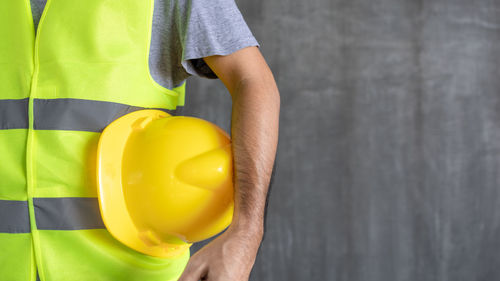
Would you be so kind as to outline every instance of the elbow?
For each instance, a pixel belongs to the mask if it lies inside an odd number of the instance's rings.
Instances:
[[[231,94],[233,102],[241,98],[249,99],[262,102],[264,99],[269,103],[271,103],[279,108],[281,100],[280,93],[276,83],[273,76],[265,76],[247,77],[240,79],[234,88],[235,89]]]

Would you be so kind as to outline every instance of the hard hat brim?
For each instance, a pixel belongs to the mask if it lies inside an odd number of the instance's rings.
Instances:
[[[129,247],[142,253],[153,256],[165,258],[173,258],[185,254],[191,245],[189,243],[178,245],[162,243],[160,244],[151,243],[149,238],[153,234],[146,232],[140,232],[136,227],[128,211],[125,199],[122,183],[122,164],[123,154],[129,137],[134,130],[142,128],[150,122],[154,120],[170,116],[170,114],[160,110],[148,110],[136,111],[123,116],[115,120],[103,130],[98,143],[97,152],[97,182],[99,207],[104,224],[113,237]]]

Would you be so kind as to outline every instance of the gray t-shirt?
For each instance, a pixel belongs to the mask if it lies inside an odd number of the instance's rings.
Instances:
[[[182,85],[189,76],[194,75],[209,78],[217,78],[201,58],[213,55],[227,55],[248,46],[260,46],[242,16],[234,0],[154,0],[154,7],[149,62],[151,75],[156,82],[169,89]],[[31,0],[33,18],[36,28],[47,0]]]

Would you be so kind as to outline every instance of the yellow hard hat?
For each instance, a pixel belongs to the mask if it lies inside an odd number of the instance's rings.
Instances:
[[[98,194],[100,210],[105,226],[115,238],[131,248],[148,255],[159,257],[173,257],[183,254],[193,243],[213,236],[225,229],[232,221],[234,203],[231,143],[229,135],[213,123],[196,117],[174,116],[159,110],[139,110],[120,117],[105,128],[100,137],[97,152]]]

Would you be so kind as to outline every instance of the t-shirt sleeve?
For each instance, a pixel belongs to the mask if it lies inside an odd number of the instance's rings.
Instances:
[[[177,21],[182,49],[180,61],[182,65],[188,74],[208,78],[218,78],[205,63],[202,58],[213,55],[228,55],[240,49],[251,46],[260,46],[243,17],[234,0],[177,0]]]

